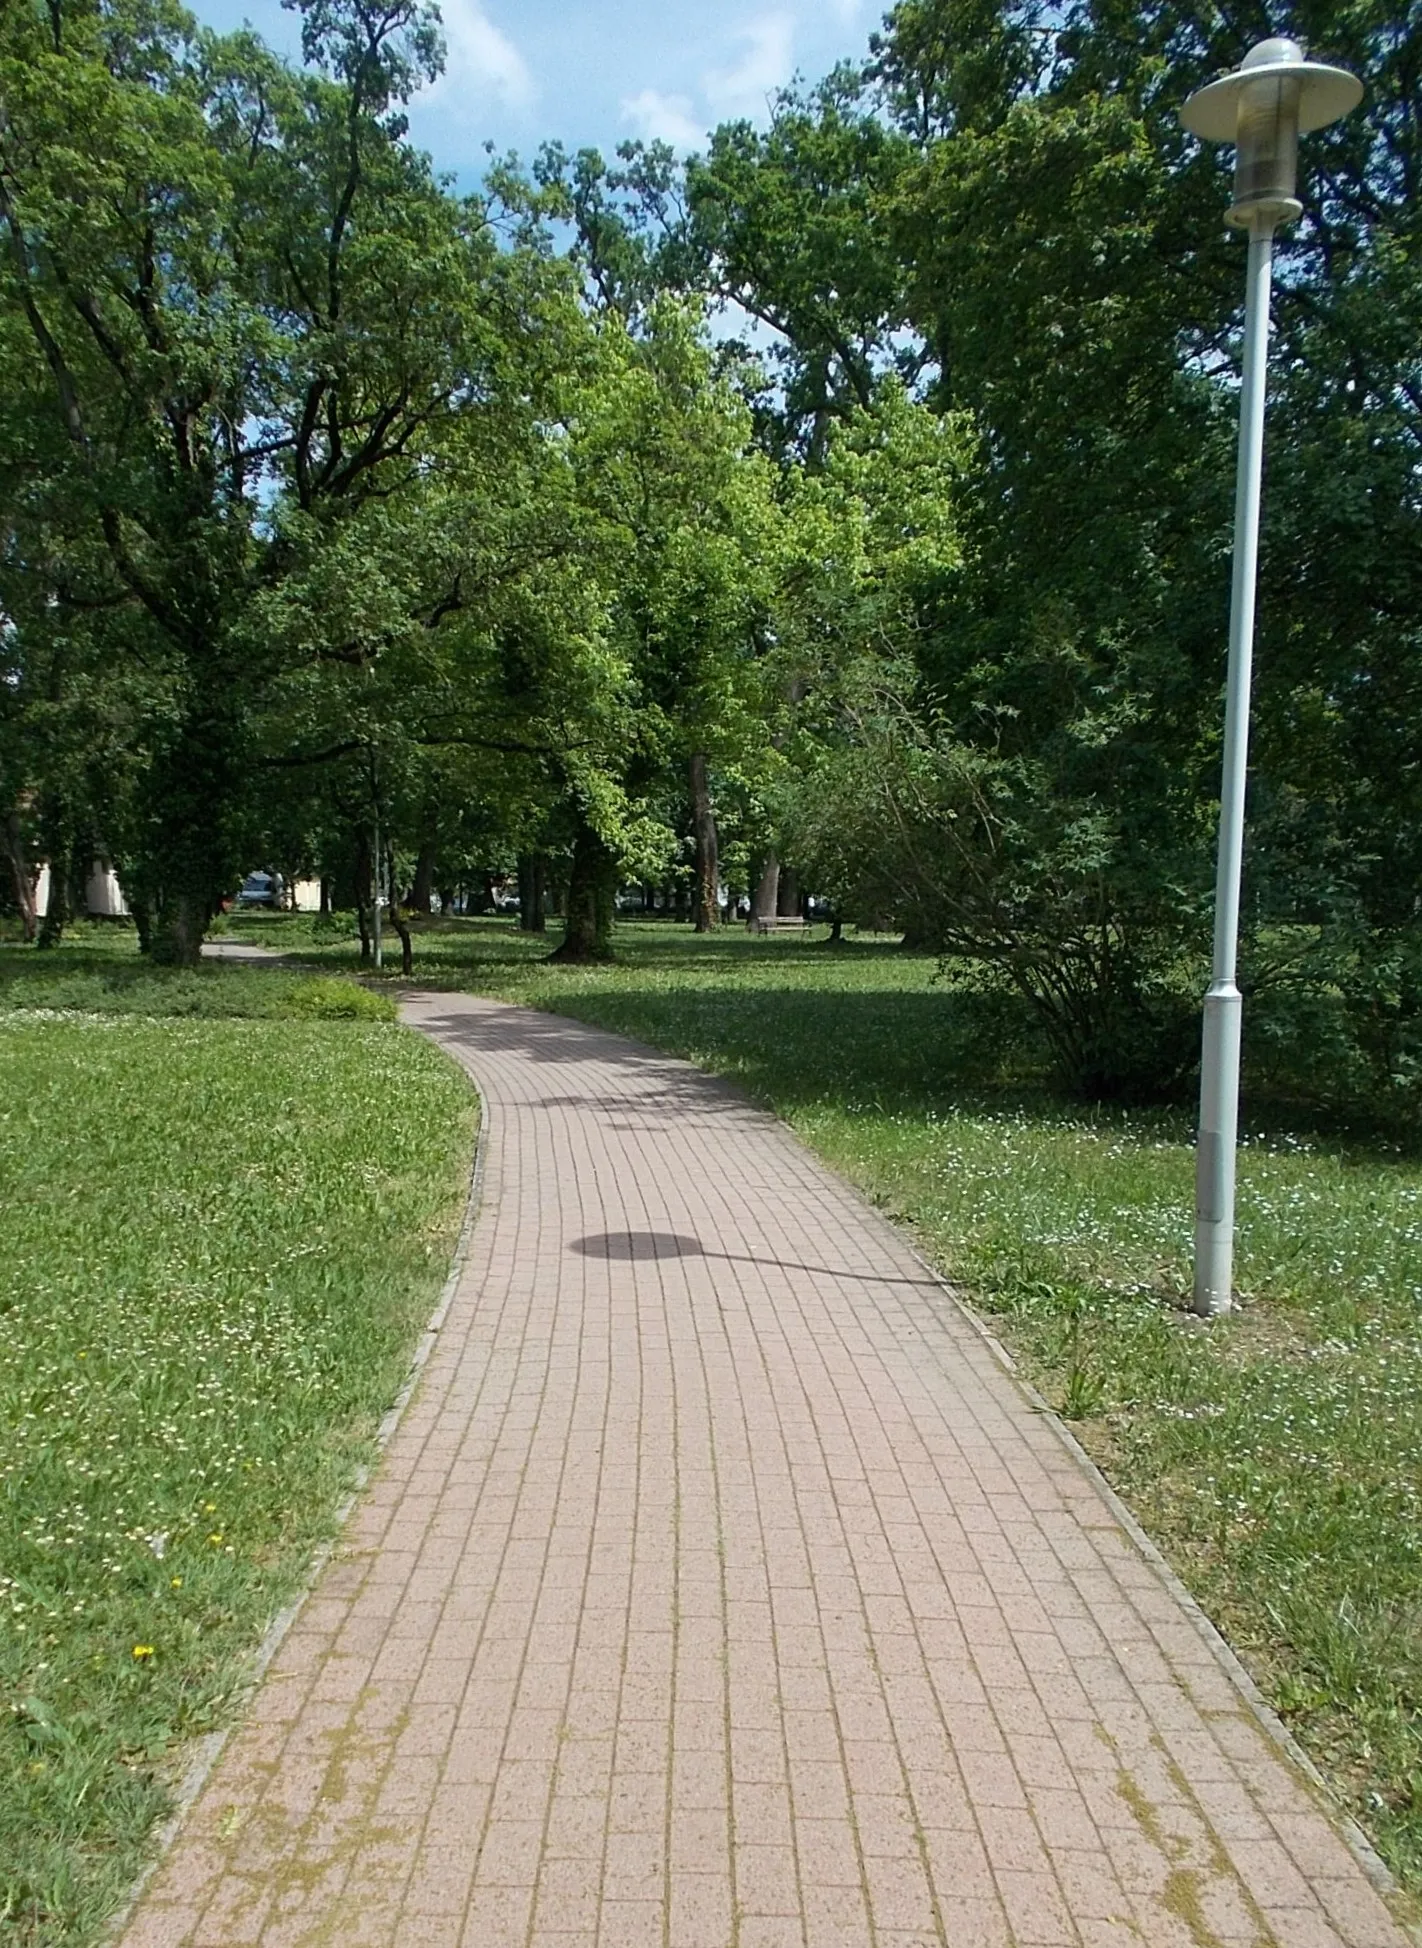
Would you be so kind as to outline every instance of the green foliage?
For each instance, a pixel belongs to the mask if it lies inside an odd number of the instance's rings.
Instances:
[[[1,1012],[0,1223],[0,1479],[0,1936],[25,1947],[91,1941],[135,1874],[193,1738],[227,1722],[259,1634],[294,1592],[402,1377],[412,1340],[444,1275],[467,1173],[475,1105],[465,1080],[433,1050],[398,1028],[372,1022],[165,1020]]]
[[[725,290],[787,334],[785,410],[815,472],[836,470],[834,421],[852,428],[893,388],[895,362],[959,431],[959,465],[943,486],[956,546],[938,573],[908,581],[891,623],[843,576],[837,632],[813,606],[825,652],[797,693],[800,732],[782,834],[842,909],[906,925],[913,938],[992,960],[1039,1008],[1065,1078],[1085,1094],[1166,1091],[1190,1061],[1189,1003],[1206,949],[1221,711],[1240,258],[1224,234],[1220,159],[1183,136],[1176,111],[1189,90],[1267,31],[1290,31],[1359,67],[1369,88],[1366,112],[1305,143],[1305,220],[1282,245],[1244,951],[1245,978],[1279,1057],[1311,1006],[1333,1023],[1335,1101],[1405,1099],[1412,1080],[1419,869],[1415,747],[1422,706],[1414,651],[1417,415],[1415,198],[1417,81],[1395,26],[1373,5],[1245,21],[1087,0],[1050,20],[1009,0],[906,0],[890,12],[863,71],[778,103],[767,135],[728,127],[689,173],[690,233]],[[881,530],[870,559],[888,570],[897,547]]]
[[[22,3],[0,26],[5,307],[2,315],[0,800],[19,907],[28,856],[117,859],[149,945],[191,960],[202,924],[256,856],[326,877],[367,926],[380,873],[416,898],[535,862],[578,912],[567,950],[606,952],[618,876],[686,877],[692,824],[704,922],[719,812],[738,880],[773,848],[823,896],[995,965],[1037,1007],[1073,1087],[1107,1095],[1167,1091],[1190,1061],[1187,1004],[1206,944],[1219,738],[1240,260],[1223,232],[1221,164],[1180,131],[1178,102],[1265,23],[1085,0],[1048,20],[1016,0],[902,0],[871,39],[868,62],[776,100],[767,129],[729,124],[684,171],[661,145],[497,165],[481,198],[449,196],[405,138],[402,102],[440,60],[434,18],[419,5],[307,0],[300,74],[246,36],[205,36],[175,7]],[[1336,1025],[1337,1100],[1406,1100],[1415,1070],[1419,854],[1417,496],[1416,76],[1393,20],[1373,0],[1274,19],[1361,69],[1367,110],[1305,144],[1305,220],[1282,245],[1243,969],[1278,1060],[1312,1007]],[[708,336],[706,304],[736,304],[777,334],[769,356]]]
[[[302,982],[295,987],[287,1004],[290,1014],[297,1019],[374,1021],[393,1019],[394,1005],[389,997],[363,988],[348,980],[317,977]]]
[[[509,538],[496,467],[450,493],[449,449],[512,459],[538,442],[534,422],[548,407],[539,361],[563,341],[556,322],[567,280],[533,250],[501,250],[484,204],[447,196],[389,108],[436,58],[430,20],[414,7],[373,10],[342,0],[307,10],[306,51],[331,73],[294,75],[249,35],[202,35],[180,10],[128,4],[47,9],[24,0],[0,27],[4,347],[17,401],[6,500],[8,549],[0,598],[19,625],[14,644],[38,693],[54,637],[78,642],[87,663],[117,634],[137,691],[148,758],[106,836],[159,948],[186,961],[238,871],[251,823],[254,758],[305,756],[299,710],[282,685],[326,662],[359,677],[380,651],[463,606],[467,587],[490,571],[468,537]],[[367,743],[379,696],[340,718],[344,745]],[[273,709],[285,719],[286,750],[259,749],[259,725]],[[478,490],[488,486],[501,520],[478,527]]]
[[[764,133],[743,120],[715,130],[706,156],[687,167],[687,246],[694,276],[777,335],[772,360],[778,386],[758,400],[762,427],[773,449],[800,448],[814,465],[821,457],[828,428],[837,416],[872,405],[881,369],[892,364],[910,376],[923,364],[919,348],[895,344],[895,331],[905,318],[902,264],[882,215],[908,146],[864,101],[848,71],[827,79],[806,98],[783,92]]]

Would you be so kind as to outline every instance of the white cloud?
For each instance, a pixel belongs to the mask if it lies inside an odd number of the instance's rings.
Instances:
[[[650,88],[620,102],[621,121],[632,125],[642,139],[647,141],[662,140],[683,152],[704,147],[705,130],[695,117],[691,98],[682,94],[666,94]]]
[[[789,80],[793,70],[794,17],[784,11],[765,15],[747,26],[735,37],[745,47],[740,59],[729,68],[711,71],[703,76],[702,87],[706,98],[716,116],[754,116],[764,112],[768,97]]]
[[[771,96],[791,78],[793,67],[794,16],[783,9],[762,15],[730,34],[735,57],[728,65],[703,71],[695,94],[663,91],[649,87],[620,101],[620,118],[646,140],[664,140],[683,153],[704,147],[709,126],[731,116],[763,119]],[[837,10],[847,6],[856,11],[862,0],[833,0]]]
[[[855,22],[861,10],[862,0],[833,0],[833,9],[839,21],[846,26],[851,25]]]
[[[529,107],[537,92],[530,70],[514,43],[488,18],[478,0],[441,0],[440,8],[447,53],[444,72],[426,93],[425,99],[444,108],[456,107],[462,97],[495,95],[513,107]]]

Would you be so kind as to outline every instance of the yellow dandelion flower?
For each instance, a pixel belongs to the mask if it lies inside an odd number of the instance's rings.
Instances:
[[[170,1586],[174,1589],[180,1589],[183,1585],[183,1580],[182,1576],[173,1576],[170,1580]]]
[[[132,1653],[135,1660],[142,1661],[152,1658],[154,1654],[154,1645],[138,1644],[133,1646]]]
[[[219,1531],[210,1534],[207,1539],[210,1544],[214,1546],[222,1545],[224,1538],[223,1533]]]

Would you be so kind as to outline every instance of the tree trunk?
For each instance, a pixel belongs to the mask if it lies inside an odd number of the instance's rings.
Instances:
[[[319,883],[319,913],[324,916],[328,916],[332,911],[332,879],[330,875],[322,874]]]
[[[413,972],[413,956],[411,932],[406,918],[402,911],[397,889],[393,847],[389,849],[387,869],[389,891],[388,914],[401,942],[401,969],[403,977],[410,977]]]
[[[235,873],[232,809],[239,796],[235,694],[228,671],[204,664],[201,687],[211,700],[185,723],[146,781],[145,834],[136,860],[152,903],[151,955],[156,959],[183,966],[197,966],[206,928],[232,886]]]
[[[426,916],[430,915],[432,908],[433,876],[436,860],[436,849],[433,841],[426,841],[420,846],[409,905],[412,911]]]
[[[363,965],[373,961],[373,889],[369,841],[363,832],[358,839],[354,891],[360,940],[360,959]]]
[[[152,909],[148,900],[139,893],[130,891],[126,886],[125,890],[131,914],[134,920],[141,954],[151,957],[153,941],[153,922]]]
[[[776,852],[772,851],[767,854],[764,865],[752,902],[750,924],[753,931],[758,920],[774,918],[778,910],[777,906],[781,868]]]
[[[793,867],[783,866],[780,873],[775,910],[779,917],[796,917],[800,912],[801,901],[797,871]]]
[[[155,962],[194,968],[200,963],[202,943],[212,916],[212,910],[202,893],[189,886],[165,891],[151,936],[150,954]]]
[[[519,912],[519,931],[532,933],[546,932],[545,902],[546,860],[542,853],[519,854],[518,863]]]
[[[694,916],[695,930],[699,933],[712,931],[719,924],[719,856],[717,827],[711,800],[706,755],[698,752],[690,760],[690,772],[695,850],[695,885]]]
[[[617,860],[591,826],[582,824],[574,845],[567,893],[564,941],[550,957],[554,962],[577,963],[612,959],[612,931],[617,875]]]
[[[73,825],[66,805],[58,798],[47,794],[39,804],[39,840],[49,868],[48,893],[46,911],[39,925],[37,945],[42,949],[54,948],[59,944],[71,915],[71,879],[74,838]]]
[[[15,900],[20,913],[24,940],[31,943],[36,937],[37,919],[35,899],[36,885],[24,843],[18,812],[12,809],[6,819],[4,827],[4,845],[12,877]]]

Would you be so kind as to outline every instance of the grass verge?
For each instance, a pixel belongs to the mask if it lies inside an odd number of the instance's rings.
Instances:
[[[139,958],[133,930],[115,925],[90,925],[54,952],[0,943],[0,1011],[21,1009],[153,1016],[171,1018],[394,1020],[396,1010],[390,997],[338,975],[210,960],[193,969],[157,966]]]
[[[90,1942],[135,1875],[191,1740],[225,1721],[263,1628],[294,1592],[396,1389],[449,1262],[472,1146],[476,1106],[465,1079],[434,1048],[383,1019],[313,1019],[343,999],[274,969],[219,969],[186,977],[218,1019],[192,1019],[193,993],[137,971],[114,980],[109,1012],[55,1009],[57,997],[103,999],[107,975],[85,964],[38,976],[49,1000],[0,1013],[0,1827],[0,1941],[33,1948]],[[385,1017],[389,999],[326,980]],[[153,1019],[166,986],[187,1018]],[[9,965],[4,987],[12,1000],[26,973]]]
[[[1040,1087],[1022,1024],[1000,998],[935,981],[935,962],[873,941],[831,950],[808,939],[751,940],[738,931],[704,941],[665,923],[620,928],[618,966],[565,970],[544,965],[547,944],[521,938],[502,922],[434,927],[418,941],[417,978],[544,1006],[641,1039],[740,1081],[867,1194],[913,1227],[928,1255],[987,1313],[1049,1399],[1067,1416],[1406,1885],[1422,1892],[1422,1193],[1422,1154],[1393,1142],[1349,1140],[1255,1109],[1240,1158],[1239,1313],[1204,1326],[1180,1310],[1189,1286],[1193,1155],[1188,1115],[1079,1109]],[[303,921],[248,923],[335,966],[350,961],[350,942]]]

